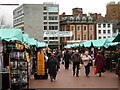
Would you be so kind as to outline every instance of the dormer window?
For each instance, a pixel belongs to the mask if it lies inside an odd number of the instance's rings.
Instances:
[[[75,19],[72,17],[70,17],[71,22],[73,20]]]
[[[86,21],[86,17],[82,17],[82,20],[85,21]]]
[[[80,21],[80,17],[78,15],[76,18],[77,21]]]
[[[88,20],[91,21],[94,19],[91,17],[89,17]]]

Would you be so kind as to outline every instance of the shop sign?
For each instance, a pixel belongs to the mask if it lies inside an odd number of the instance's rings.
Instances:
[[[40,75],[44,75],[45,73],[45,67],[44,56],[44,52],[40,52],[42,53],[38,52],[37,55],[37,74]]]
[[[44,37],[71,37],[72,35],[72,31],[44,31]]]

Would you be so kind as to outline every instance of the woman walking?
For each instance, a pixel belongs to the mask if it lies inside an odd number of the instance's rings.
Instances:
[[[97,72],[98,74],[99,72],[99,77],[101,77],[101,73],[104,72],[105,72],[105,67],[106,63],[104,58],[100,51],[99,50],[95,60],[95,64]]]
[[[86,50],[85,53],[82,58],[83,63],[85,67],[86,78],[87,77],[89,77],[90,69],[90,62],[92,59],[88,52],[88,50]]]
[[[48,61],[48,72],[50,76],[51,81],[52,83],[53,79],[55,80],[56,79],[57,71],[57,67],[59,66],[57,60],[55,58],[53,53],[51,53],[51,56]]]

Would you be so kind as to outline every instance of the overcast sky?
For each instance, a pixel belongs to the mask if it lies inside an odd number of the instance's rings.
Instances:
[[[19,5],[24,4],[43,4],[43,2],[53,2],[57,4],[59,4],[59,14],[63,14],[61,13],[66,12],[66,14],[72,14],[72,8],[77,8],[75,7],[83,8],[83,13],[90,13],[88,12],[96,13],[100,13],[104,16],[106,13],[106,5],[108,2],[115,1],[117,4],[120,0],[0,0],[0,4],[14,4],[12,3],[17,4],[21,4]],[[12,13],[13,9],[14,9],[19,6],[0,6],[0,16],[4,16],[4,18],[8,20],[5,21],[8,23],[12,23]]]

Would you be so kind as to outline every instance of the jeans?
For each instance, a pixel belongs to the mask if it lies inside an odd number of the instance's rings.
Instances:
[[[88,76],[90,72],[90,66],[88,64],[86,67],[85,65],[85,70],[86,76]]]

